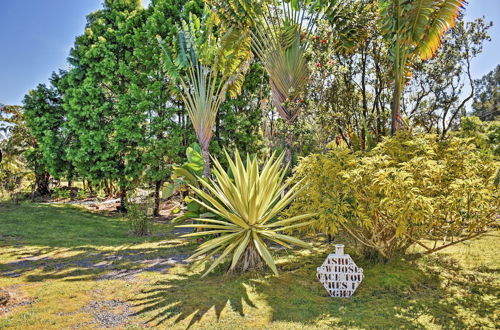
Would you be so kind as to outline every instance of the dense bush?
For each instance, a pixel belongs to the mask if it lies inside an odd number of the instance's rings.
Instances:
[[[493,182],[500,163],[478,152],[470,140],[456,137],[440,142],[436,135],[423,135],[411,136],[407,133],[401,133],[392,138],[387,138],[370,152],[352,152],[339,146],[324,154],[315,154],[303,159],[296,170],[298,180],[303,177],[308,183],[306,190],[292,205],[288,211],[290,216],[317,211],[317,219],[307,230],[334,234],[343,229],[363,245],[368,253],[375,253],[385,259],[405,253],[412,244],[418,244],[428,252],[433,252],[451,244],[471,238],[485,231],[494,221],[499,205],[499,194]]]

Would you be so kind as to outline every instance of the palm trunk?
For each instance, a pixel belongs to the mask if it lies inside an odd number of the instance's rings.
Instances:
[[[399,122],[401,118],[400,113],[400,109],[401,87],[402,89],[401,80],[405,78],[403,78],[403,67],[406,61],[402,61],[403,57],[404,57],[401,51],[400,31],[400,21],[401,5],[399,0],[396,3],[397,16],[396,25],[397,32],[396,33],[395,52],[394,65],[395,83],[394,87],[392,104],[391,127],[391,136],[394,136],[400,128],[400,124]]]
[[[203,175],[205,178],[209,178],[211,173],[210,168],[210,157],[208,149],[208,146],[202,146],[202,154],[204,161],[204,168]]]
[[[400,123],[401,119],[400,105],[401,93],[401,85],[398,78],[397,80],[396,78],[393,94],[392,110],[391,123],[391,136],[395,135],[395,134],[401,127]]]
[[[160,192],[163,182],[162,180],[159,180],[155,182],[154,204],[153,216],[159,216],[160,206]]]

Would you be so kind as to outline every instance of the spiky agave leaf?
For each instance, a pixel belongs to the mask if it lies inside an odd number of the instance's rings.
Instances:
[[[204,180],[200,181],[206,190],[191,186],[199,197],[196,201],[224,220],[204,219],[192,219],[201,223],[180,226],[206,229],[207,230],[185,235],[183,237],[195,237],[216,234],[221,235],[202,244],[190,258],[192,260],[202,255],[211,256],[222,251],[221,255],[215,260],[203,276],[207,275],[211,271],[227,257],[231,256],[231,264],[230,269],[234,269],[245,252],[250,245],[255,247],[259,255],[275,274],[279,273],[265,241],[270,240],[287,247],[294,245],[309,248],[308,244],[297,238],[281,233],[288,230],[309,224],[305,219],[311,218],[314,214],[306,214],[278,221],[272,221],[303,189],[302,181],[290,187],[284,180],[286,169],[281,167],[284,153],[277,157],[274,153],[260,169],[257,158],[252,159],[247,155],[245,162],[236,150],[232,159],[226,151],[226,156],[232,175],[232,177],[214,157],[213,160],[215,167],[213,171],[215,179]],[[290,189],[281,197],[282,193],[288,188]]]

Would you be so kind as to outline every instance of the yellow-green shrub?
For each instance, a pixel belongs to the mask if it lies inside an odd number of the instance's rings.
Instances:
[[[401,133],[394,137],[386,139],[370,152],[360,152],[352,153],[346,149],[336,147],[326,154],[317,154],[304,158],[296,169],[296,179],[304,178],[309,185],[288,210],[289,215],[317,212],[316,221],[305,230],[334,234],[343,229],[368,249],[387,259],[403,253],[413,244],[421,245],[428,253],[463,240],[471,238],[485,231],[494,221],[499,205],[499,193],[493,182],[499,164],[476,151],[470,140],[456,137],[440,142],[436,135],[423,135],[411,136],[407,133]],[[444,244],[436,242],[445,240]]]

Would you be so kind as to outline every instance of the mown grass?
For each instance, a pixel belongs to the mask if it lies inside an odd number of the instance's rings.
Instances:
[[[38,204],[0,205],[0,286],[12,293],[18,301],[0,316],[0,328],[47,329],[104,327],[100,316],[89,307],[95,302],[113,302],[117,307],[109,311],[113,317],[128,309],[125,317],[110,326],[121,329],[147,327],[240,329],[251,328],[296,329],[333,328],[478,328],[495,328],[499,323],[499,263],[500,234],[494,232],[467,243],[458,245],[413,262],[399,260],[386,264],[370,263],[348,250],[365,272],[365,279],[354,296],[349,299],[329,298],[315,277],[316,268],[334,248],[320,238],[312,239],[314,250],[276,251],[280,276],[274,276],[267,273],[223,277],[224,268],[220,267],[217,272],[201,279],[202,270],[180,262],[172,263],[171,267],[134,273],[149,266],[144,261],[173,258],[180,260],[191,253],[196,245],[171,233],[173,225],[156,223],[156,235],[144,238],[130,237],[126,220],[119,217],[97,215],[76,208]],[[119,279],[105,278],[108,273],[129,271],[133,276]]]

